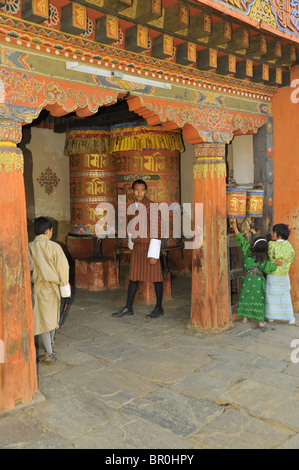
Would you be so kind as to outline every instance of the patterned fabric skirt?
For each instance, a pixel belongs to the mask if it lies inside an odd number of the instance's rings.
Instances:
[[[290,282],[289,275],[283,276],[268,275],[266,283],[266,318],[271,320],[275,320],[294,321],[294,315],[290,292],[291,287]]]
[[[149,245],[149,243],[138,243],[134,242],[134,246],[131,255],[129,274],[129,279],[133,281],[140,281],[159,282],[163,282],[163,277],[160,258],[155,265],[150,264],[149,260],[147,256]]]
[[[244,275],[239,300],[236,317],[243,317],[256,320],[263,322],[265,319],[265,279],[262,273],[258,269],[254,269],[249,271]]]

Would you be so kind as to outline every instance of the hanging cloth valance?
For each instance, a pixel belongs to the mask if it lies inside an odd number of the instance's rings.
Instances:
[[[109,144],[110,130],[107,128],[90,129],[86,128],[79,129],[75,129],[67,131],[64,152],[65,155],[88,154],[98,154],[107,153],[109,148]]]
[[[115,152],[133,150],[155,149],[176,150],[181,152],[184,151],[184,146],[180,130],[173,130],[169,131],[160,126],[149,126],[138,125],[129,127],[113,126],[111,129],[111,134],[109,146],[109,152]]]

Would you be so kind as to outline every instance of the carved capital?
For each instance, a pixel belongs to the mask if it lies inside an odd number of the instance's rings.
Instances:
[[[14,168],[17,171],[23,172],[23,155],[21,150],[17,147],[17,143],[21,142],[22,136],[22,126],[21,122],[11,120],[1,119],[0,117],[0,168],[5,170],[8,175],[14,166]]]
[[[196,176],[198,179],[205,178],[209,172],[212,179],[214,176],[226,178],[225,148],[225,143],[203,143],[201,144],[195,144],[194,148],[194,152],[195,160],[193,168],[193,176],[195,180]]]

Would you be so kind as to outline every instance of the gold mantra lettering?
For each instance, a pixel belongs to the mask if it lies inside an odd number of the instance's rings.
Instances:
[[[162,202],[171,201],[179,201],[179,196],[178,185],[165,185],[167,184],[161,182],[158,186],[152,186],[152,187],[148,189],[149,197],[152,200],[154,200],[159,203],[159,202],[164,201]]]
[[[130,173],[141,173],[146,171],[149,172],[158,173],[162,171],[178,170],[178,166],[179,162],[177,156],[166,156],[157,153],[147,156],[142,156],[137,153],[131,160],[124,156],[119,156],[115,158],[115,165],[116,171],[122,171]]]
[[[104,169],[102,168],[111,167],[112,165],[112,156],[109,154],[85,154],[81,155],[72,155],[70,158],[70,163],[71,169],[74,168],[84,168],[82,167],[89,168],[94,167]]]
[[[254,198],[250,198],[248,202],[249,202],[249,212],[257,211],[261,211],[263,208],[263,202],[262,198],[260,199]]]
[[[70,181],[70,191],[71,195],[84,195],[86,194],[95,196],[98,195],[102,195],[113,194],[115,191],[115,184],[111,181],[104,181],[95,177],[94,179],[87,181]]]
[[[97,218],[95,214],[95,208],[86,205],[82,207],[73,207],[71,211],[71,218],[73,222],[76,221],[80,222],[84,221],[85,224],[87,222],[85,221],[90,221],[94,222],[98,219]]]
[[[246,202],[245,201],[241,201],[237,198],[232,198],[230,201],[230,206],[233,211],[238,212],[240,210],[242,212],[244,212],[246,204]]]

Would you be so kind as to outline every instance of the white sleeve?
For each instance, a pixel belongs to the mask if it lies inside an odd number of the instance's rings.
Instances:
[[[147,258],[152,258],[159,259],[160,256],[161,240],[157,239],[151,239],[147,255]]]

